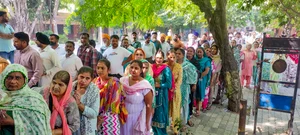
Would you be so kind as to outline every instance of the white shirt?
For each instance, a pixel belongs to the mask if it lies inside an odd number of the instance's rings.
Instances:
[[[67,71],[69,72],[71,76],[73,81],[77,78],[76,77],[78,71],[83,65],[81,60],[77,55],[73,54],[72,55],[68,57],[64,56],[62,59],[61,63],[62,67],[62,69]]]
[[[58,55],[59,60],[62,61],[63,58],[65,57],[66,53],[65,49],[63,47],[59,46],[55,49],[54,48],[55,51]]]
[[[61,65],[59,61],[59,59],[55,51],[48,45],[49,46],[45,47],[42,51],[41,49],[39,50],[41,58],[42,58],[43,62],[44,70],[46,73],[46,75],[43,75],[40,82],[39,81],[39,86],[49,86],[51,81],[52,81],[52,77],[61,69]]]
[[[111,72],[109,73],[114,74],[119,74],[123,76],[123,68],[122,63],[124,60],[124,58],[129,57],[131,54],[131,52],[126,49],[122,47],[118,47],[114,49],[111,47],[110,47],[103,53],[103,57],[105,57],[109,62],[110,60],[111,66]]]
[[[169,45],[166,41],[163,43],[161,43],[162,49],[163,54],[164,52],[164,60],[168,59],[167,58],[166,55],[167,57],[167,53],[171,48],[170,43]]]
[[[142,43],[142,48],[146,54],[146,58],[149,58],[154,56],[156,52],[156,49],[154,43],[150,42],[149,43],[149,44],[144,43],[143,45]]]

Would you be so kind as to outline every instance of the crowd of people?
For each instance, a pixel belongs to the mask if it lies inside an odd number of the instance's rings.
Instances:
[[[39,48],[38,52],[29,45],[29,35],[23,32],[14,32],[8,23],[6,12],[0,12],[0,56],[11,62],[6,64],[0,76],[0,134],[35,134],[92,135],[96,134],[103,135],[140,135],[153,133],[157,135],[166,135],[168,126],[175,134],[186,130],[188,126],[195,126],[190,117],[197,117],[211,109],[212,104],[220,104],[220,95],[222,80],[220,76],[222,62],[217,44],[208,42],[203,36],[201,41],[196,40],[200,35],[196,32],[192,33],[191,40],[186,45],[180,40],[180,36],[176,34],[172,37],[162,33],[158,37],[157,32],[148,33],[144,34],[144,43],[138,42],[137,33],[132,33],[133,40],[123,36],[120,40],[118,35],[109,36],[103,32],[102,36],[104,45],[99,48],[95,48],[95,42],[91,40],[88,33],[80,33],[81,44],[76,54],[74,54],[75,43],[71,41],[67,41],[64,48],[58,44],[59,36],[55,34],[48,36],[40,32],[36,33],[35,43]],[[238,65],[241,69],[241,80],[243,86],[246,79],[245,87],[250,88],[251,77],[257,85],[255,64],[259,61],[260,41],[248,44],[245,50],[241,50],[241,46],[235,39],[231,39],[232,49]]]

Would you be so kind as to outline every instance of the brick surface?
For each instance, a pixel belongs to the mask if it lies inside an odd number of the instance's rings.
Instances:
[[[239,114],[231,112],[226,109],[227,105],[227,101],[226,99],[222,105],[213,105],[211,110],[207,111],[203,113],[198,117],[192,117],[192,121],[195,123],[194,127],[188,127],[187,131],[190,135],[236,135],[238,132]],[[259,110],[258,112],[257,135],[286,135],[288,127],[287,125],[290,118],[290,114],[265,110]],[[296,104],[296,108],[294,118],[294,126],[293,130],[295,135],[300,133],[300,96],[297,96]],[[251,115],[247,116],[246,131],[247,135],[253,135],[254,117],[251,110]],[[243,89],[243,98],[247,100],[247,104],[253,109],[253,90],[247,89]],[[280,94],[289,95],[293,92],[293,88],[281,88]],[[168,130],[168,134],[172,134],[172,130]],[[181,135],[187,135],[186,132],[182,132]]]

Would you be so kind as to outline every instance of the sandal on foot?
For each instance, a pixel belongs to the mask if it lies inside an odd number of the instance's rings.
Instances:
[[[193,127],[194,125],[194,123],[193,122],[189,120],[187,123],[188,126]]]

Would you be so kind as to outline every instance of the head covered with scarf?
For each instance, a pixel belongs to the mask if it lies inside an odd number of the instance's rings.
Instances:
[[[75,101],[73,97],[71,96],[72,88],[72,79],[70,75],[67,71],[66,71],[63,70],[58,72],[54,75],[53,80],[55,79],[59,79],[68,86],[67,87],[65,92],[61,99],[59,101],[57,98],[52,92],[54,89],[54,87],[51,83],[50,88],[46,88],[44,95],[45,100],[48,100],[49,96],[50,95],[51,95],[52,101],[54,108],[51,115],[50,124],[52,130],[56,129],[55,128],[55,126],[57,115],[61,115],[60,116],[62,120],[62,123],[63,135],[67,135],[72,134],[71,130],[69,128],[65,114],[64,110],[65,108],[70,102]],[[65,82],[66,81],[68,82]]]
[[[50,112],[47,104],[43,98],[40,94],[30,89],[28,85],[28,77],[26,68],[24,66],[17,64],[12,64],[7,66],[0,76],[1,81],[0,86],[1,88],[6,94],[0,102],[0,110],[12,111],[14,122],[14,130],[15,128],[14,134],[30,134],[35,133],[48,135],[51,134],[50,123]],[[15,90],[13,90],[7,86],[6,82],[9,83],[7,79],[14,80],[22,86]],[[10,77],[11,73],[15,73],[16,72],[21,73],[24,80],[18,80],[17,77]],[[24,84],[21,83],[24,81]]]

